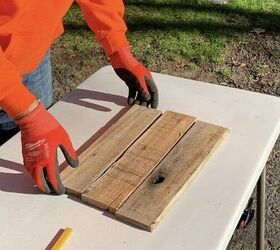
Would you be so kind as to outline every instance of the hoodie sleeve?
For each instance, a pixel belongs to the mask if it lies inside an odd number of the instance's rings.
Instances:
[[[36,98],[22,83],[20,74],[17,70],[15,66],[6,58],[0,45],[0,107],[6,111],[11,117],[15,117],[19,114],[25,110],[33,103]]]
[[[80,6],[87,22],[92,31],[94,31],[97,39],[101,44],[107,56],[109,56],[117,50],[121,48],[128,47],[129,44],[125,35],[127,28],[123,18],[125,8],[122,0],[76,0]]]

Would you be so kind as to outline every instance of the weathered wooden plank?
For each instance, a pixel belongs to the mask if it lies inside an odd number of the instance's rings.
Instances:
[[[221,127],[198,121],[192,127],[186,134],[155,169],[151,174],[126,201],[119,209],[116,213],[116,217],[133,224],[148,231],[152,231],[165,215],[178,198],[198,173],[203,164],[212,154],[227,133],[227,130]]]
[[[80,197],[84,190],[95,181],[109,168],[111,164],[115,162],[134,141],[161,115],[161,111],[156,110],[135,105],[128,111],[85,151],[79,156],[80,165],[76,170],[68,167],[62,172],[61,177],[67,193],[78,196]]]
[[[141,138],[137,140],[117,162],[101,177],[88,188],[82,195],[82,200],[86,202],[104,209],[110,209],[111,212],[115,212],[121,205],[134,191],[152,171],[156,166],[195,122],[196,118],[173,112],[167,111],[149,128]]]

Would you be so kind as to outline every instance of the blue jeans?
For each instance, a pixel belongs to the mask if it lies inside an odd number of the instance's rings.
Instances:
[[[47,109],[52,103],[53,101],[53,92],[52,77],[50,57],[50,49],[48,51],[37,68],[33,71],[23,76],[22,80],[25,86],[39,99],[42,101]],[[13,121],[6,113],[2,108],[0,111],[0,132],[8,131],[13,129],[17,127],[17,126]]]

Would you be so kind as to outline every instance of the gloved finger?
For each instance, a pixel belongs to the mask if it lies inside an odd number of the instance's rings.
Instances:
[[[143,101],[145,103],[148,103],[144,101],[146,100],[144,100],[142,95],[138,92],[137,95],[136,99],[134,103],[134,104],[141,105],[142,105]]]
[[[59,194],[63,194],[65,193],[65,189],[59,176],[59,169],[57,157],[57,147],[54,153],[53,151],[53,153],[51,157],[50,157],[44,170],[45,179],[52,193],[53,192]]]
[[[140,76],[136,75],[134,75],[134,80],[133,84],[135,88],[136,89],[138,94],[136,99],[140,99],[140,98],[144,101],[148,102],[149,101],[151,97],[143,75],[142,73]]]
[[[61,179],[59,175],[59,170],[57,158],[57,152],[54,160],[53,158],[52,160],[48,162],[48,166],[46,168],[46,179],[49,184],[49,185],[53,191],[57,194],[63,194],[65,193],[65,189],[62,183]]]
[[[68,134],[64,133],[66,134],[63,138],[63,143],[59,145],[60,149],[61,149],[66,160],[70,166],[74,168],[78,166],[79,165],[79,161],[75,151],[73,147],[72,143],[68,135]]]
[[[133,105],[135,100],[136,93],[136,89],[132,87],[129,87],[128,99],[127,100],[128,105]]]
[[[141,106],[143,106],[147,107],[148,103],[144,101],[141,103]]]
[[[148,90],[145,80],[143,78],[143,82],[145,83],[138,84],[138,93],[140,94],[140,98],[144,101],[149,102],[151,98],[151,96]]]
[[[43,173],[42,178],[44,185],[48,187],[49,191],[47,192],[48,194],[53,193],[55,193],[55,191],[52,186],[52,185],[47,176],[47,172],[46,168],[47,167],[43,168]]]
[[[136,83],[138,87],[138,91],[140,92],[142,96],[145,101],[149,101],[151,97],[149,91],[149,90],[146,84],[145,77],[143,76],[148,75],[151,73],[142,65],[140,64],[134,68],[133,71],[134,75],[136,79]]]
[[[158,90],[152,78],[146,77],[145,75],[145,80],[148,87],[149,91],[151,94],[151,99],[150,101],[151,107],[156,109],[158,106],[159,97],[158,94]]]
[[[51,189],[48,184],[46,180],[46,177],[44,172],[44,168],[41,166],[37,166],[33,168],[33,172],[32,175],[34,181],[36,185],[40,190],[49,194],[51,191]]]

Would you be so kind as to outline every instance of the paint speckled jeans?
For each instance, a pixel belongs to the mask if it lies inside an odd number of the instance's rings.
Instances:
[[[34,71],[23,76],[22,80],[25,86],[39,99],[44,103],[45,107],[49,107],[53,101],[53,94],[52,75],[51,70],[50,53],[50,49],[46,54],[43,59],[39,65]],[[11,130],[17,127],[17,126],[7,114],[0,107],[0,134],[2,130],[2,132]]]

